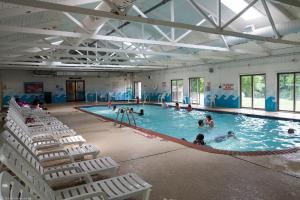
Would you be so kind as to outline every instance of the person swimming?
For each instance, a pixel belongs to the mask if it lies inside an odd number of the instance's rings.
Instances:
[[[205,126],[203,125],[205,125],[203,120],[201,119],[199,120],[198,121],[198,126],[201,128]]]
[[[230,138],[237,139],[234,132],[232,131],[228,131],[227,135],[220,136],[216,137],[213,141],[217,143],[223,142]]]
[[[211,115],[207,115],[205,120],[205,124],[209,126],[211,128],[215,127],[214,126],[214,122]]]
[[[113,109],[111,110],[115,111],[117,107],[115,106],[117,105],[113,105]]]
[[[193,111],[192,110],[192,108],[191,104],[188,104],[186,111],[189,112]]]
[[[196,136],[196,138],[193,143],[195,144],[202,145],[206,145],[206,143],[204,141],[204,135],[200,133]]]
[[[174,110],[177,111],[181,110],[180,109],[179,103],[177,102],[176,102]]]
[[[291,128],[288,129],[288,134],[294,134],[295,133],[295,129]]]

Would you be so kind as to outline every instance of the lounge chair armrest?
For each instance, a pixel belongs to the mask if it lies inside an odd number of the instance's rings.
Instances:
[[[101,191],[97,191],[99,192],[87,193],[79,196],[73,197],[65,198],[65,200],[79,200],[86,199],[94,197],[101,197],[102,199],[103,200],[108,200],[108,198],[107,194]]]
[[[38,134],[30,136],[33,142],[38,142],[36,141],[45,140],[43,141],[48,140],[52,140],[57,139],[51,135],[47,134],[45,134],[41,133],[43,134]]]

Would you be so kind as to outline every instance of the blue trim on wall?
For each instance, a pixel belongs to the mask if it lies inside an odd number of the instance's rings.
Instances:
[[[239,108],[240,106],[240,101],[238,96],[231,95],[229,96],[224,95],[220,96],[217,95],[215,102],[216,102],[216,106],[218,107],[235,108]]]

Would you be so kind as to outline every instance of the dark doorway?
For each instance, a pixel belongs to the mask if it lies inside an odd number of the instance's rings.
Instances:
[[[70,102],[81,101],[85,101],[85,81],[83,80],[67,80],[66,83],[66,91],[67,101]]]

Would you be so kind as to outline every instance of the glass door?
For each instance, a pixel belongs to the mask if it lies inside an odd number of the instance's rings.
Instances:
[[[139,97],[140,100],[142,97],[141,93],[142,95],[142,83],[140,82],[134,82],[134,93],[135,97]]]
[[[67,100],[68,102],[83,101],[85,100],[85,81],[83,80],[67,80],[66,83],[66,92]]]
[[[177,102],[182,103],[183,101],[183,80],[181,79],[179,80],[172,80],[171,83],[171,92],[172,100],[173,102]]]
[[[281,73],[279,74],[278,75],[278,109],[282,111],[293,111],[300,112],[300,73]]]
[[[197,77],[199,78],[190,78],[189,81],[189,95],[191,104],[204,105],[204,78],[203,78]]]
[[[245,108],[264,109],[265,109],[265,94],[266,88],[265,79],[265,75],[259,75],[261,74],[257,75],[242,75],[240,78],[240,87],[241,107]]]

